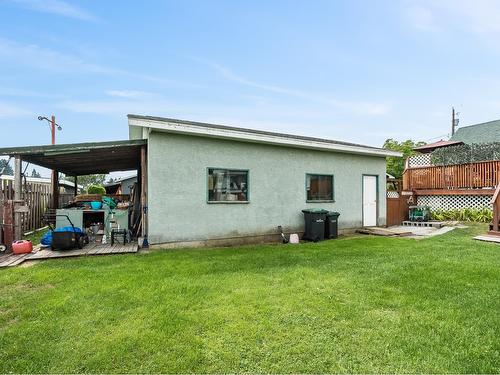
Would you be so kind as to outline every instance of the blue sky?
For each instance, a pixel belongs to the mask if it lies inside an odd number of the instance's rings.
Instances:
[[[36,116],[54,114],[64,129],[57,134],[57,143],[126,139],[128,135],[126,113],[163,116],[323,137],[380,146],[386,138],[428,140],[446,137],[450,130],[451,105],[461,112],[461,125],[500,119],[500,2],[475,0],[365,1],[116,1],[0,0],[0,147],[49,143],[48,127],[36,120]]]

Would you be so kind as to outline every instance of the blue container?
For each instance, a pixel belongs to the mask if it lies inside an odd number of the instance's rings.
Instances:
[[[90,202],[91,208],[94,210],[98,210],[102,208],[102,202],[95,201],[91,201],[93,202]]]

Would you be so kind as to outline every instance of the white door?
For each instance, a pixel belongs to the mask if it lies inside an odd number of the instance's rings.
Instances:
[[[377,198],[377,176],[363,176],[363,226],[365,227],[376,226],[377,224],[378,199]]]

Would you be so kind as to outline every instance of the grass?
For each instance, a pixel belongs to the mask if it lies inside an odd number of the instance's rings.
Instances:
[[[24,240],[30,240],[33,244],[33,246],[40,244],[40,242],[43,236],[47,233],[48,229],[42,229],[33,232],[28,235],[24,236],[23,237]]]
[[[500,373],[500,245],[472,241],[471,236],[485,230],[485,225],[451,231],[445,235],[423,240],[371,237],[351,237],[314,244],[253,246],[206,250],[158,251],[144,254],[91,257],[46,261],[31,267],[0,270],[0,372],[61,373],[104,372],[108,373],[145,372],[193,373],[236,372],[323,373],[328,372],[397,373]]]

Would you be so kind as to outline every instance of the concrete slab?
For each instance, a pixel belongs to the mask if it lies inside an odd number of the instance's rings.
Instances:
[[[422,238],[435,236],[443,234],[448,232],[456,228],[451,226],[446,226],[439,228],[434,227],[416,226],[406,226],[393,226],[388,229],[395,230],[401,230],[408,231],[412,233],[408,238]]]
[[[496,243],[500,243],[500,236],[486,235],[480,235],[473,238],[476,240],[484,241]]]

